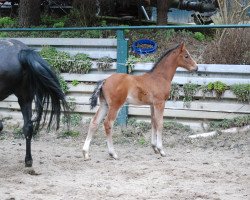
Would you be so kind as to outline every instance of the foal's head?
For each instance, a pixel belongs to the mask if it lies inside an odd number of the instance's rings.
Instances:
[[[177,62],[178,66],[182,67],[188,70],[189,71],[197,71],[198,69],[197,63],[196,62],[191,56],[185,46],[184,43],[181,43],[177,49],[175,50],[179,52],[178,53]]]

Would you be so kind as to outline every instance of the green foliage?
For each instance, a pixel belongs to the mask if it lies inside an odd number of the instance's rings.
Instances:
[[[164,130],[172,133],[173,134],[181,132],[192,132],[192,130],[189,126],[185,125],[182,124],[177,122],[171,121],[164,121],[163,124],[163,128]],[[128,121],[128,125],[134,127],[132,128],[138,129],[142,132],[144,133],[150,130],[151,128],[151,123],[144,121],[138,121],[134,118],[129,118]]]
[[[205,98],[207,93],[211,91],[208,89],[208,85],[204,84],[202,85],[198,88],[202,91],[203,97],[204,100]]]
[[[235,95],[238,99],[239,101],[244,102],[250,102],[250,84],[235,84],[230,87],[230,88]]]
[[[42,15],[41,17],[41,21],[42,25],[46,26],[51,27],[57,28],[62,27],[65,25],[69,19],[68,16],[64,16],[59,18],[56,18],[50,15]],[[62,24],[63,26],[61,26]]]
[[[81,134],[80,133],[79,131],[68,130],[70,131],[66,131],[62,133],[61,137],[65,138],[66,136],[66,138],[69,137],[77,137]]]
[[[72,97],[68,98],[68,101],[67,101],[69,108],[70,111],[74,111],[76,107],[76,105],[75,98],[70,98]]]
[[[138,141],[141,146],[147,145],[147,141],[146,141],[145,137],[141,136]]]
[[[70,83],[74,86],[76,86],[80,83],[79,82],[78,80],[74,80]]]
[[[213,88],[216,94],[217,98],[222,98],[220,97],[224,94],[225,90],[229,89],[228,88],[228,86],[224,83],[220,81],[217,81],[213,83]]]
[[[203,33],[199,32],[195,32],[194,34],[194,38],[199,41],[201,42],[205,40],[205,35]]]
[[[47,47],[43,47],[39,54],[46,60],[47,60],[53,69],[59,72],[79,73],[88,73],[92,66],[92,62],[91,62],[89,57],[85,54],[77,54],[74,56],[70,56],[70,54],[66,52],[58,51],[53,47],[45,46]]]
[[[81,31],[62,31],[59,36],[59,37],[64,38],[83,38],[84,36],[83,32]]]
[[[88,73],[92,66],[92,63],[88,55],[79,53],[77,54],[73,57],[73,62],[70,67],[69,67],[67,71],[71,73]]]
[[[101,38],[102,36],[102,31],[100,30],[88,30],[84,32],[84,37],[89,38]]]
[[[178,31],[178,34],[183,37],[192,37],[193,36],[193,32],[183,29],[184,30]]]
[[[65,23],[64,25],[64,22],[58,22],[54,24],[53,27],[54,28],[60,28],[64,27]]]
[[[113,59],[109,57],[103,57],[99,59],[98,58],[97,64],[98,70],[103,71],[104,71],[111,68],[112,66]]]
[[[166,41],[167,39],[167,41],[171,39],[174,35],[175,34],[175,30],[173,29],[166,29],[168,30],[164,30],[164,37]]]
[[[8,33],[6,32],[0,32],[0,38],[4,38],[8,37]]]
[[[211,92],[214,88],[214,83],[210,82],[207,86],[207,89]]]
[[[69,88],[66,81],[64,80],[62,76],[59,75],[59,77],[58,75],[59,81],[61,88],[65,94],[69,91]]]
[[[59,37],[66,38],[102,38],[103,34],[102,36],[102,31],[100,30],[89,30],[85,31],[63,31],[59,36]]]
[[[133,70],[136,63],[145,62],[154,62],[155,60],[154,58],[150,56],[138,57],[133,55],[129,55],[128,59],[126,63],[126,65],[128,68],[128,73],[132,73]]]
[[[9,17],[4,17],[0,18],[0,28],[10,28],[14,26],[16,22],[15,20]]]
[[[198,89],[198,85],[196,84],[191,83],[187,83],[183,85],[184,99],[183,97],[184,104],[186,107],[190,107],[190,102],[193,101],[193,98],[196,93]]]
[[[24,138],[23,133],[23,132],[22,128],[14,128],[13,134],[15,139],[17,139]]]
[[[192,133],[192,128],[191,130],[190,126],[184,125],[180,123],[172,121],[164,121],[163,124],[163,128],[164,130],[172,133],[173,134],[178,134],[180,132],[185,132]]]
[[[203,98],[205,98],[207,93],[210,92],[215,92],[216,97],[219,99],[223,95],[226,90],[231,90],[240,102],[250,102],[250,84],[236,84],[229,86],[224,83],[220,81],[215,81],[217,82],[210,82],[210,83],[199,86],[195,84],[189,83],[185,84],[181,87],[176,83],[172,83],[170,93],[170,99],[175,100],[179,99],[180,95],[180,91],[183,90],[184,94],[184,96],[183,100],[185,104],[184,105],[188,107],[193,99],[194,96],[199,89],[203,94]]]
[[[135,128],[140,129],[141,132],[146,132],[151,129],[151,124],[149,122],[143,121],[137,121],[136,119],[132,118],[128,120],[128,125],[129,125]]]
[[[180,96],[180,92],[181,88],[178,84],[173,82],[171,85],[170,95],[170,99],[175,101],[179,99]]]
[[[75,127],[79,125],[82,120],[82,115],[78,114],[70,114],[70,118],[69,121],[70,119],[69,124],[73,127]],[[63,124],[66,124],[67,122],[67,120],[64,116],[62,119]]]
[[[249,125],[250,123],[250,115],[244,115],[246,116],[241,116],[230,119],[224,119],[220,121],[211,121],[209,124],[209,131],[220,130],[229,128],[234,127],[241,127],[247,125]]]

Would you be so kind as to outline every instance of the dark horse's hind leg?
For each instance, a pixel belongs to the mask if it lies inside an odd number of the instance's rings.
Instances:
[[[3,129],[3,125],[1,119],[0,122],[0,133]]]
[[[23,129],[23,133],[26,139],[26,150],[25,163],[25,167],[32,167],[33,160],[31,154],[31,141],[33,133],[33,124],[31,120],[32,114],[32,100],[24,100],[24,99],[19,97],[18,100],[19,106],[20,104],[22,114],[23,116],[24,122]]]

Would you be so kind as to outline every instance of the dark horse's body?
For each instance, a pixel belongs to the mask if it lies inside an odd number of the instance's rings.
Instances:
[[[67,105],[63,91],[61,90],[59,82],[56,76],[51,70],[48,64],[34,51],[30,49],[24,44],[16,40],[0,40],[0,102],[13,93],[18,99],[18,102],[20,106],[24,121],[23,130],[26,140],[26,149],[25,164],[28,168],[32,166],[31,146],[31,141],[33,133],[38,130],[43,113],[45,116],[44,120],[50,107],[50,117],[48,123],[49,128],[54,117],[57,119],[57,128],[59,127],[61,108],[61,104],[64,109],[68,107]],[[32,116],[32,101],[35,100],[35,105],[36,115],[35,119],[31,120]],[[0,120],[0,132],[2,124]]]

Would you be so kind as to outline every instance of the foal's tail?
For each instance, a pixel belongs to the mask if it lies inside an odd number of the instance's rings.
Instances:
[[[98,98],[102,92],[102,87],[105,81],[106,80],[101,80],[103,81],[98,81],[93,93],[92,94],[90,99],[90,103],[91,111],[97,104],[97,102]]]
[[[60,120],[60,116],[62,109],[67,112],[65,113],[67,116],[68,106],[65,97],[65,95],[60,86],[59,80],[54,72],[50,68],[47,62],[40,57],[39,54],[34,51],[29,49],[25,49],[20,51],[18,56],[20,62],[22,66],[28,73],[28,85],[30,92],[34,95],[35,107],[37,114],[35,121],[34,119],[35,125],[34,130],[37,131],[40,125],[41,119],[44,111],[43,124],[44,125],[50,106],[50,115],[48,125],[49,129],[54,118],[56,119],[56,128],[59,129]]]

